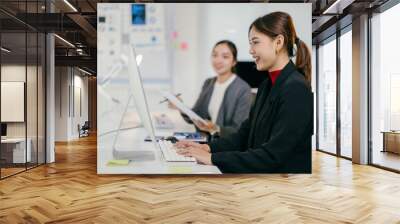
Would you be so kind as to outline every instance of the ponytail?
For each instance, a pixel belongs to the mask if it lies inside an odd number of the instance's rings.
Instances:
[[[305,43],[303,41],[298,38],[297,37],[295,43],[297,47],[296,56],[296,60],[295,64],[299,71],[304,75],[307,82],[308,82],[309,86],[311,86],[311,68],[312,70],[311,63],[311,54],[309,49]]]

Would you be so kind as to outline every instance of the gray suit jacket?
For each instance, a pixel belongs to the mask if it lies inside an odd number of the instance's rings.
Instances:
[[[220,107],[216,123],[221,129],[220,135],[225,136],[238,130],[242,122],[248,118],[252,102],[251,89],[247,83],[237,76],[236,76],[235,80],[229,85],[225,92],[223,100]],[[208,112],[209,103],[214,89],[214,85],[216,81],[216,77],[214,77],[206,80],[203,85],[201,92],[192,110],[200,116],[205,119],[212,120]],[[192,122],[186,115],[182,115],[187,122],[192,123]]]

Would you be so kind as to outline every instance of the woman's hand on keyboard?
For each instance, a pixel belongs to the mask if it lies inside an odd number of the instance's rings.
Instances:
[[[211,153],[205,150],[204,147],[203,148],[201,144],[197,144],[199,145],[184,147],[186,148],[178,148],[177,151],[178,154],[190,157],[194,157],[198,163],[204,164],[207,165],[212,165],[211,157]]]
[[[189,141],[177,141],[179,142],[175,143],[175,147],[179,149],[183,149],[191,147],[195,147],[205,151],[208,152],[210,152],[210,147],[206,144],[200,144],[195,142]]]

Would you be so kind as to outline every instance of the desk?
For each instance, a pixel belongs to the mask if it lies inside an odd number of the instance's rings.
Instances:
[[[155,156],[155,159],[151,161],[131,161],[127,166],[108,166],[107,163],[111,160],[113,160],[112,147],[116,132],[104,135],[98,132],[97,159],[97,173],[100,174],[221,174],[220,170],[215,166],[203,165],[191,162],[166,162],[163,157],[161,151],[155,147],[153,143],[144,141],[147,135],[147,131],[143,128],[121,131],[116,144],[118,150],[136,150],[154,152]],[[156,135],[165,136],[169,136],[178,131],[185,131],[190,132],[195,131],[194,126],[188,124],[183,120],[178,112],[170,110],[171,111],[163,111],[172,121],[175,127],[172,129],[156,129]],[[128,122],[126,118],[124,123],[130,123],[132,127],[137,118],[132,118],[132,120]],[[155,112],[154,114],[158,114],[162,112]]]
[[[381,152],[391,152],[393,153],[400,154],[400,132],[398,131],[394,132],[391,131],[387,132],[380,132],[383,133],[383,151]]]
[[[2,147],[2,157],[5,158],[8,163],[20,163],[31,162],[31,145],[32,143],[30,138],[27,138],[26,141],[28,143],[25,152],[25,138],[7,138],[1,140]],[[6,154],[12,154],[12,159],[11,161],[11,155],[9,156],[10,158],[7,159],[8,155]],[[10,146],[14,146],[12,148],[8,147]],[[6,157],[3,156],[4,154]],[[24,160],[27,159],[27,161]]]

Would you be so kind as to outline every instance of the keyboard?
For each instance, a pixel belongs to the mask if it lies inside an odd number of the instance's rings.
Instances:
[[[176,149],[173,144],[169,141],[163,140],[159,140],[158,143],[160,147],[164,157],[167,162],[196,162],[195,158],[191,157],[186,157],[182,155],[177,154]]]

